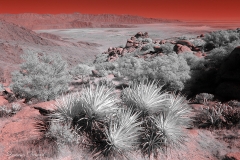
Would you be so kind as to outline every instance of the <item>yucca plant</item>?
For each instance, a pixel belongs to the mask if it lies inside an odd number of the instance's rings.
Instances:
[[[162,86],[160,87],[157,86],[154,81],[152,82],[147,82],[146,84],[143,82],[138,83],[140,84],[134,84],[130,87],[123,90],[122,95],[122,99],[124,103],[128,106],[133,106],[135,110],[136,109],[139,110],[145,115],[149,115],[157,113],[166,109],[166,105],[168,104],[169,94],[162,92],[161,93]]]
[[[98,159],[102,156],[108,159],[113,157],[115,158],[117,157],[126,158],[127,152],[132,151],[138,146],[139,142],[139,136],[141,133],[142,128],[140,126],[142,122],[140,121],[139,120],[140,112],[134,112],[131,108],[129,109],[120,109],[118,113],[110,118],[108,126],[105,126],[105,139],[96,144],[95,149],[95,155]]]
[[[149,118],[145,119],[144,125],[145,131],[141,136],[141,143],[140,147],[144,156],[146,155],[150,158],[151,155],[157,156],[159,152],[166,153],[167,149],[174,149],[183,147],[184,142],[185,142],[187,137],[185,132],[185,128],[187,128],[190,126],[191,122],[190,114],[191,110],[186,101],[185,98],[179,95],[171,95],[168,97],[170,97],[167,108],[159,113],[148,117]]]
[[[114,93],[114,88],[106,88],[105,86],[97,85],[95,89],[91,86],[87,88],[84,88],[81,95],[82,101],[86,110],[86,115],[87,113],[88,117],[94,118],[92,117],[102,118],[107,115],[113,113],[117,111],[118,107],[117,103],[119,102],[119,101]]]
[[[84,113],[84,108],[81,99],[80,93],[76,92],[78,93],[75,93],[69,94],[60,98],[56,100],[55,105],[56,109],[54,113],[50,116],[54,119],[53,120],[57,121],[66,122],[67,123],[73,121],[74,118],[78,115],[82,113]]]
[[[76,116],[74,120],[74,125],[76,125],[78,129],[82,131],[86,131],[86,133],[90,136],[94,136],[98,130],[102,130],[106,121],[106,118],[117,111],[119,107],[118,108],[118,103],[119,101],[114,93],[114,92],[113,88],[108,88],[104,86],[97,85],[95,89],[91,86],[87,88],[84,88],[81,94],[81,98],[82,106],[84,110],[83,114]]]

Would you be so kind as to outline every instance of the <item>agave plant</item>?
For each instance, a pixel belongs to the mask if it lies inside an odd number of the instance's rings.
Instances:
[[[106,137],[104,141],[106,143],[100,143],[95,152],[97,152],[97,157],[103,156],[106,158],[115,157],[115,158],[119,156],[121,157],[126,156],[126,153],[135,149],[139,142],[139,136],[141,133],[142,128],[140,126],[142,122],[138,120],[140,114],[139,112],[135,112],[134,113],[132,109],[123,110],[125,109],[120,109],[116,116],[110,119],[108,127],[105,127],[105,135]]]
[[[168,105],[169,94],[161,92],[162,87],[158,87],[155,83],[154,80],[153,82],[144,84],[144,82],[139,82],[141,83],[132,85],[132,88],[127,88],[123,90],[122,95],[122,97],[123,103],[124,101],[127,106],[132,106],[136,109],[142,111],[143,114],[147,114],[151,115],[152,114],[157,113],[160,111],[165,110],[167,103]]]

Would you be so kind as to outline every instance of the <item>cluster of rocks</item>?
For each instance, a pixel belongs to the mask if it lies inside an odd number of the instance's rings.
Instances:
[[[149,37],[148,32],[142,33],[144,32],[139,32],[133,36],[129,39],[127,41],[125,47],[111,47],[105,52],[102,54],[107,54],[108,60],[110,62],[114,61],[120,57],[130,53],[132,53],[137,50],[140,51],[140,54],[135,55],[140,58],[145,58],[154,57],[159,55],[160,56],[164,54],[161,45],[163,45],[167,43],[173,44],[174,45],[173,50],[174,51],[178,54],[180,54],[186,52],[191,52],[198,57],[203,57],[207,55],[203,51],[203,46],[194,46],[191,41],[187,40],[153,40]],[[207,48],[207,52],[215,47],[208,43]],[[205,36],[202,33],[201,35],[196,38],[202,39],[201,38]]]

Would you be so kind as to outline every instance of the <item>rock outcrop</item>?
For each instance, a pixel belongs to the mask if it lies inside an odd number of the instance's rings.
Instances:
[[[223,97],[229,99],[236,99],[240,100],[240,45],[233,50],[229,56],[222,64],[219,70],[217,80],[218,85],[215,92],[218,96]]]

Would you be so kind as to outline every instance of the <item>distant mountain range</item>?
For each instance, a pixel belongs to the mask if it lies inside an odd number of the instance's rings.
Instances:
[[[180,22],[177,20],[158,19],[154,18],[147,18],[138,16],[128,15],[124,15],[102,14],[95,15],[91,14],[82,14],[78,13],[68,14],[41,14],[29,13],[26,13],[22,14],[0,14],[0,19],[17,24],[18,25],[25,27],[32,30],[51,29],[59,29],[82,28],[125,28],[132,27],[132,25],[137,24],[142,24],[161,23]]]

